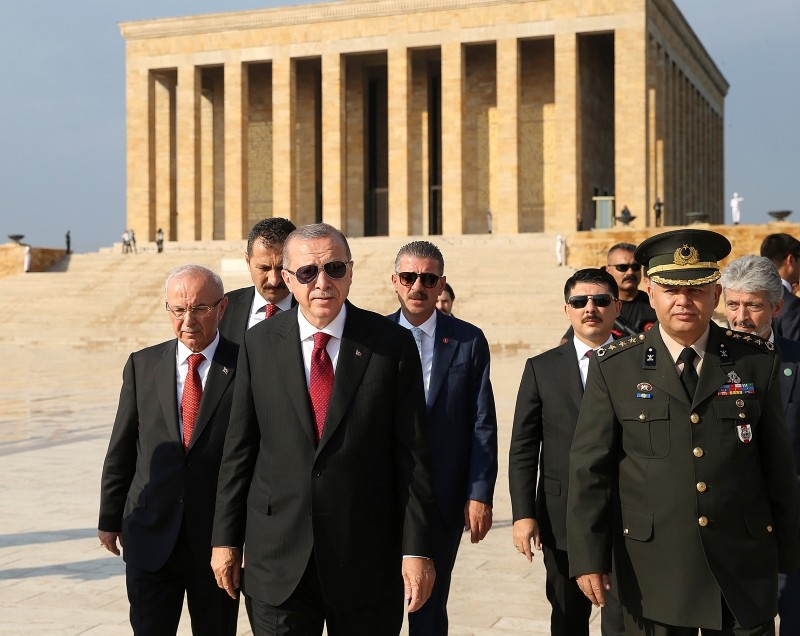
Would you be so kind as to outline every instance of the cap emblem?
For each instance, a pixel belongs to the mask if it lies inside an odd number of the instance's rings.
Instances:
[[[699,262],[699,254],[696,248],[692,247],[687,244],[684,244],[674,251],[674,264],[681,266],[694,265]]]

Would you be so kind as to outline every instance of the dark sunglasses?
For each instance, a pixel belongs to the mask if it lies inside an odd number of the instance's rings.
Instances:
[[[430,273],[423,273],[419,274],[415,272],[399,272],[397,275],[402,285],[408,287],[412,287],[418,278],[421,280],[422,285],[426,288],[434,288],[440,279],[440,276]]]
[[[639,272],[642,268],[641,264],[637,263],[631,263],[627,264],[623,263],[621,264],[617,264],[608,266],[615,268],[617,272],[624,273],[630,269],[634,272]]]
[[[594,295],[580,295],[570,296],[567,301],[567,302],[572,308],[579,309],[585,308],[590,298],[596,307],[607,307],[614,300],[611,294],[596,294]]]
[[[314,281],[318,277],[320,268],[317,264],[312,265],[307,265],[299,267],[295,272],[284,268],[290,275],[294,275],[300,284],[308,284]],[[344,277],[347,271],[347,267],[349,263],[340,261],[331,261],[324,264],[322,268],[327,276],[332,279],[340,279]]]

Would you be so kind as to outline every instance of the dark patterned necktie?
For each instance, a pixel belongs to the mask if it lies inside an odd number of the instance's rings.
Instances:
[[[198,370],[199,366],[205,358],[202,354],[191,354],[188,359],[189,368],[185,379],[181,403],[181,411],[183,423],[183,440],[184,450],[188,447],[195,424],[202,396],[202,385]]]
[[[321,440],[334,380],[334,373],[331,360],[326,349],[327,344],[331,337],[328,333],[319,332],[314,335],[314,347],[312,352],[309,391],[315,418],[317,441]]]
[[[265,319],[267,319],[273,317],[279,310],[279,308],[274,304],[266,304]]]
[[[692,401],[698,384],[698,375],[693,363],[697,354],[694,349],[690,347],[685,347],[679,356],[678,360],[683,362],[683,370],[681,376],[681,381],[690,401]]]

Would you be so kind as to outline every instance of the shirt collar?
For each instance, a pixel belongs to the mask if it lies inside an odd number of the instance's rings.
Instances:
[[[314,336],[318,332],[326,333],[337,339],[341,340],[346,320],[346,304],[343,304],[341,309],[338,315],[322,329],[318,329],[312,325],[305,317],[299,307],[297,312],[298,318],[298,323],[300,334],[300,340],[303,341]]]
[[[259,293],[254,287],[254,295],[253,302],[251,306],[251,314],[257,314],[262,309],[261,313],[265,313],[265,307],[268,303]],[[280,301],[274,304],[282,311],[286,311],[292,308],[292,302],[293,296],[290,292],[287,296]]]
[[[435,309],[433,313],[425,322],[417,326],[426,334],[431,337],[434,337],[437,323],[437,311]],[[408,329],[415,327],[405,317],[401,309],[398,324]]]
[[[580,360],[585,357],[586,352],[590,350],[594,350],[599,347],[589,345],[580,340],[577,335],[573,337],[573,344],[577,355],[577,359]],[[613,342],[613,335],[609,335],[608,339],[600,346],[603,346],[612,342]]]
[[[178,340],[177,343],[177,358],[179,366],[185,363],[189,356],[195,354],[185,344]],[[213,360],[219,341],[220,336],[219,331],[216,332],[214,340],[203,350],[200,353],[209,361]]]
[[[660,334],[674,362],[677,362],[678,358],[684,347],[684,346],[677,342],[672,338],[666,334],[661,324],[659,324],[659,328]],[[710,322],[704,332],[691,346],[701,360],[704,356],[710,332]]]

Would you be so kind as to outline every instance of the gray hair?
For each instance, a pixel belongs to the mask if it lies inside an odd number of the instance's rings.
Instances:
[[[441,277],[444,273],[444,259],[442,254],[438,247],[429,241],[419,240],[408,243],[400,248],[395,260],[394,267],[395,273],[398,273],[399,264],[402,257],[407,256],[418,258],[427,258],[437,260],[440,269],[438,273]]]
[[[283,256],[284,268],[289,261],[288,254],[288,248],[291,242],[298,240],[304,241],[334,237],[341,241],[345,249],[346,255],[348,261],[352,260],[352,255],[346,238],[340,230],[329,224],[325,223],[318,223],[300,226],[287,236],[283,246]]]
[[[206,279],[216,291],[221,298],[224,294],[224,288],[222,280],[215,272],[204,266],[195,264],[186,264],[175,268],[168,275],[165,282],[165,294],[168,293],[170,283],[173,279],[185,276],[193,276],[202,277]]]
[[[765,292],[774,308],[783,298],[783,287],[780,275],[770,259],[763,256],[747,255],[731,261],[721,273],[720,282],[724,290],[729,290],[747,293]]]

